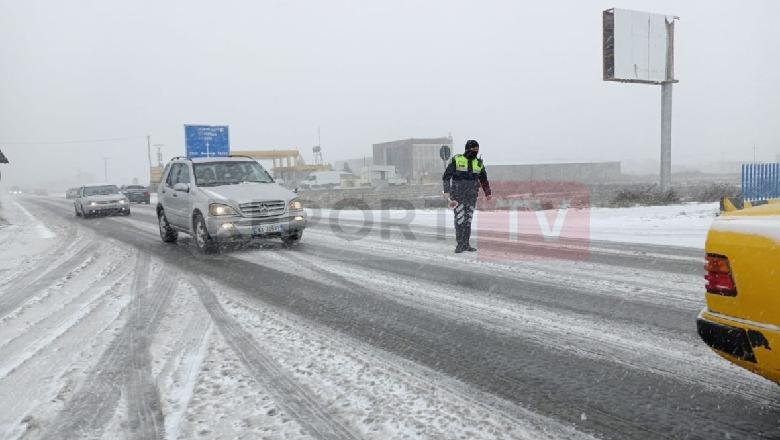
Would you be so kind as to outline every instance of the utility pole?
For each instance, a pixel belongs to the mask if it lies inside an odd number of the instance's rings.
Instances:
[[[147,145],[148,159],[150,170],[152,166],[151,148],[150,135],[146,135]]]
[[[103,157],[104,163],[104,180],[107,184],[108,182],[107,165],[109,158],[107,157]]]
[[[153,146],[157,148],[157,165],[158,167],[162,167],[163,156],[162,155],[161,148],[166,145],[164,144],[153,144]]]

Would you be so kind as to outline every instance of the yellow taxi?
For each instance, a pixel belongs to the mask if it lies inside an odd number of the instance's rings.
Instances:
[[[780,384],[780,200],[756,203],[743,202],[738,199],[724,199],[721,203],[721,215],[715,219],[708,233],[705,246],[705,261],[706,308],[698,315],[697,328],[700,336],[716,353],[736,364]]]

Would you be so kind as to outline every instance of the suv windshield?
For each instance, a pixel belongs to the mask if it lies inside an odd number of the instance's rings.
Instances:
[[[85,187],[84,190],[84,195],[86,196],[105,195],[118,194],[119,192],[118,188],[113,185],[107,185],[103,186]]]
[[[225,161],[223,162],[213,162],[193,164],[195,177],[195,181],[198,186],[212,186],[238,184],[247,182],[254,183],[270,183],[273,181],[270,176],[261,165],[253,161]]]
[[[145,187],[140,185],[129,185],[124,188],[126,189],[145,189]]]

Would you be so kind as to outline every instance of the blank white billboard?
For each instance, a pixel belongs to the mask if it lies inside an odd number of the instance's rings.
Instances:
[[[672,79],[673,59],[673,29],[675,17],[644,12],[619,9],[610,9],[603,13],[604,59],[604,80],[649,83],[657,84]]]

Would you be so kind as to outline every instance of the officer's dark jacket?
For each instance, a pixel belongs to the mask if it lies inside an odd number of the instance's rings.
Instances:
[[[475,158],[470,161],[462,154],[458,154],[451,158],[443,175],[443,189],[444,193],[477,191],[480,184],[485,194],[490,196],[491,192],[486,171],[481,158]]]

